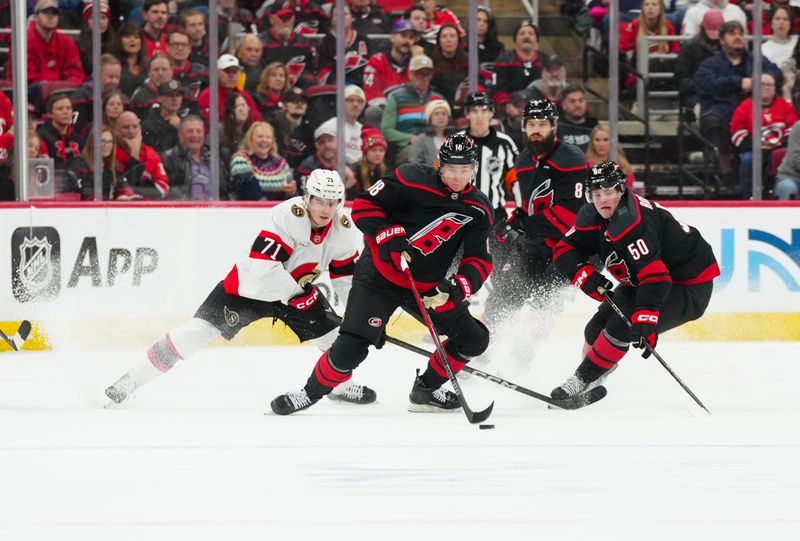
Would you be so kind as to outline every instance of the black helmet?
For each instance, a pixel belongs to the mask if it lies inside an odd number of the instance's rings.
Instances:
[[[494,111],[494,104],[489,94],[485,92],[478,91],[468,94],[464,102],[464,108],[467,112],[471,107],[480,106],[485,106],[489,107]]]
[[[585,182],[585,197],[588,202],[592,201],[591,193],[594,189],[615,187],[623,194],[626,188],[626,174],[618,163],[612,161],[608,161],[599,164],[593,165],[590,170],[589,175]]]
[[[526,106],[523,115],[523,123],[526,123],[530,119],[543,119],[551,121],[551,123],[554,127],[559,117],[558,111],[554,105],[547,99],[531,99]]]
[[[441,146],[439,151],[438,160],[439,166],[446,164],[468,164],[472,165],[476,164],[478,159],[477,152],[477,147],[473,139],[465,134],[457,133],[448,137]]]

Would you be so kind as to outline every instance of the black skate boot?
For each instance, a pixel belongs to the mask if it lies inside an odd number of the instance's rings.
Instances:
[[[278,415],[288,415],[307,408],[316,403],[319,399],[313,399],[309,397],[305,389],[284,394],[277,397],[271,402],[270,406],[273,412]]]
[[[367,386],[350,381],[341,384],[334,388],[332,392],[327,395],[329,399],[336,401],[341,401],[356,404],[369,404],[375,402],[377,397],[376,392]]]
[[[419,370],[417,370],[417,375],[409,396],[411,402],[407,410],[411,412],[442,412],[457,411],[462,407],[456,393],[446,390],[440,389],[433,389],[426,386],[419,374]]]

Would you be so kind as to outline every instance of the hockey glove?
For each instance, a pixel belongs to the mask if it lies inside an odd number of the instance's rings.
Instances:
[[[309,283],[308,283],[303,287],[303,291],[299,294],[289,299],[287,303],[290,306],[298,310],[305,311],[314,311],[319,300],[323,296],[316,287]]]
[[[498,243],[507,245],[509,246],[515,244],[524,233],[524,219],[526,215],[521,208],[517,208],[504,220],[496,222],[494,230],[495,239]]]
[[[592,265],[587,264],[578,269],[570,283],[578,287],[589,296],[597,301],[602,302],[607,291],[610,291],[613,287],[613,283],[606,278],[602,273],[598,273]]]
[[[391,264],[399,270],[401,270],[400,263],[400,257],[403,257],[407,262],[411,262],[412,247],[407,238],[405,229],[399,225],[392,225],[378,232],[375,237],[378,248],[378,255],[380,260]]]
[[[424,306],[428,309],[432,309],[437,312],[443,312],[452,309],[470,298],[472,293],[472,287],[467,278],[461,275],[454,275],[453,277],[443,280],[432,290],[425,295],[422,300]]]
[[[657,326],[659,318],[659,312],[644,309],[640,309],[633,313],[631,318],[632,328],[632,346],[643,349],[642,357],[646,359],[651,356],[651,350],[646,347],[648,343],[651,348],[655,348],[658,337],[658,331]]]

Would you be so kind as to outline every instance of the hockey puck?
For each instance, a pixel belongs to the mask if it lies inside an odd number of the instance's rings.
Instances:
[[[480,424],[479,427],[479,429],[483,430],[490,429],[494,429],[496,425],[492,424]]]

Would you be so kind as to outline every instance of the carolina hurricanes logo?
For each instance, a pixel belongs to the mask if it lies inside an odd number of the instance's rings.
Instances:
[[[382,320],[379,318],[375,317],[368,319],[368,324],[373,327],[378,328],[382,325]]]
[[[445,242],[446,242],[460,229],[472,220],[471,216],[450,212],[441,217],[413,235],[410,239],[410,244],[418,250],[424,255],[428,255],[434,251]]]
[[[301,55],[293,57],[286,63],[288,74],[292,85],[294,85],[300,77],[306,66],[305,57]]]
[[[367,62],[365,56],[361,56],[363,55],[357,51],[348,51],[345,56],[345,68],[347,72],[355,70],[361,67],[366,65]]]
[[[531,215],[543,212],[545,210],[551,207],[553,203],[553,190],[551,187],[551,180],[547,179],[534,190],[529,201],[528,215]]]
[[[612,251],[606,259],[605,262],[605,266],[620,283],[627,285],[633,285],[631,279],[630,270],[625,260],[617,255],[616,251]]]

